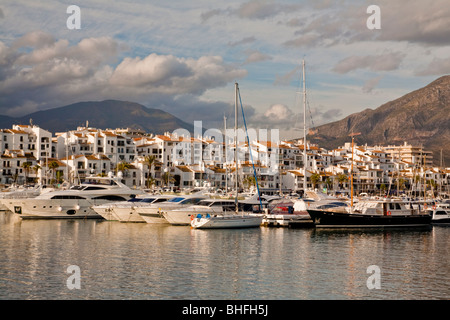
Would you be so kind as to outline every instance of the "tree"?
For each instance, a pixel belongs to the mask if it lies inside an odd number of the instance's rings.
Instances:
[[[51,161],[48,165],[48,168],[52,170],[52,174],[54,177],[54,181],[56,181],[56,170],[59,166],[59,163],[56,161],[55,160]]]
[[[321,180],[321,178],[320,174],[316,173],[315,173],[310,176],[311,183],[313,184],[313,188],[316,188],[317,183]]]
[[[348,176],[342,173],[339,173],[338,176],[338,182],[341,190],[343,188],[343,184],[347,182],[349,178],[348,177]]]
[[[24,168],[25,178],[25,184],[27,183],[28,175],[29,171],[31,167],[32,163],[28,161],[27,161],[23,163],[22,164],[22,168]]]
[[[149,189],[151,185],[150,183],[151,179],[153,179],[153,183],[151,184],[154,184],[154,180],[153,178],[152,171],[153,167],[156,162],[156,156],[152,155],[146,155],[144,159],[144,164],[148,165],[149,171],[147,178],[147,186]]]
[[[168,185],[170,182],[174,182],[175,180],[172,175],[169,171],[162,173],[162,180],[164,184],[164,185]]]
[[[380,192],[381,190],[382,194],[386,194],[385,193],[387,189],[387,187],[383,182],[380,186]]]
[[[116,174],[120,171],[124,173],[124,177],[128,169],[131,169],[133,166],[129,163],[125,161],[123,161],[119,163],[116,168]]]
[[[34,168],[32,168],[35,174],[37,180],[37,177],[37,175],[38,173],[41,168],[42,167],[38,164],[37,164],[32,167]],[[36,183],[37,181],[36,179]]]
[[[256,185],[256,181],[254,176],[246,176],[244,179],[243,183],[248,187],[246,188],[249,188]]]

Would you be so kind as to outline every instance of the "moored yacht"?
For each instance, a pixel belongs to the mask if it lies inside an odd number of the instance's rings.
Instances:
[[[66,190],[57,190],[41,194],[34,198],[20,199],[9,199],[5,204],[11,211],[24,219],[43,218],[67,218],[71,219],[76,218],[101,218],[103,217],[91,208],[91,207],[113,201],[125,201],[135,197],[137,194],[144,194],[143,190],[134,190],[121,183],[118,178],[110,177],[87,177],[83,183],[73,186]]]
[[[193,219],[199,215],[207,215],[224,214],[233,213],[235,209],[235,204],[234,200],[222,199],[202,199],[196,205],[183,206],[180,208],[173,209],[166,213],[170,220],[171,224],[182,225],[189,225]]]
[[[111,206],[111,209],[115,217],[121,222],[138,222],[157,223],[151,219],[147,216],[142,216],[140,213],[140,208],[145,207],[151,204],[163,203],[174,197],[173,195],[150,195],[137,201],[116,203]],[[160,218],[159,224],[163,222],[167,223],[164,218]]]
[[[268,213],[265,217],[263,223],[267,226],[298,227],[307,227],[314,226],[312,219],[308,213],[308,209],[320,209],[340,207],[347,207],[348,205],[345,200],[319,193],[307,191],[305,198],[285,198],[273,201],[268,205]]]
[[[413,203],[409,203],[399,200],[384,199],[382,200],[362,200],[355,204],[355,206],[337,208],[319,209],[308,209],[308,212],[313,220],[316,228],[362,228],[393,227],[397,228],[402,227],[419,227],[430,226],[431,222],[431,214],[419,210]]]
[[[11,199],[16,199],[33,198],[45,191],[46,192],[53,190],[52,188],[45,188],[40,185],[35,186],[27,188],[28,187],[12,187],[4,191],[0,192],[0,211],[5,211],[9,210],[5,203]]]
[[[178,195],[164,202],[156,203],[149,204],[140,206],[137,209],[138,214],[142,216],[147,223],[158,222],[162,222],[161,218],[165,218],[170,224],[177,225],[185,225],[184,214],[179,212],[172,214],[173,210],[185,208],[196,204],[200,201],[208,197],[202,193],[195,193],[197,194],[185,195]]]
[[[205,215],[199,214],[191,220],[191,227],[198,229],[211,229],[234,228],[253,228],[260,227],[262,223],[263,218],[263,214],[254,214],[246,212],[242,212],[236,213],[222,213],[210,215],[209,213]]]
[[[435,225],[450,225],[450,204],[448,203],[437,203],[437,204],[433,206],[431,210],[427,210],[432,216],[432,224]]]

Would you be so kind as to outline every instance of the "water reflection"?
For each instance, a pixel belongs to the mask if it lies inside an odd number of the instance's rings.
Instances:
[[[0,214],[0,299],[284,299],[450,299],[449,241],[450,228],[435,228],[428,230],[377,231],[373,232],[362,231],[267,228],[232,230],[200,230],[182,227],[90,220],[21,220],[10,214]],[[69,290],[65,283],[69,276],[66,272],[68,265],[78,265],[81,271],[81,290]],[[369,290],[366,285],[369,265],[378,265],[381,271],[381,290]]]

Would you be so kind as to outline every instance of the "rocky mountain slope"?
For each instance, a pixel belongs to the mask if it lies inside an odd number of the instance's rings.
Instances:
[[[329,149],[338,147],[352,140],[349,136],[352,132],[362,134],[355,137],[355,141],[359,144],[379,145],[400,144],[406,142],[415,146],[423,145],[426,150],[433,151],[435,164],[440,164],[440,153],[442,148],[446,166],[450,166],[450,76],[443,76],[425,87],[412,92],[393,101],[387,102],[374,110],[368,109],[348,116],[342,120],[317,127],[309,136],[309,140]]]

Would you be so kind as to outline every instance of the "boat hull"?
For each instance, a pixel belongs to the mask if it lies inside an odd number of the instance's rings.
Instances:
[[[92,209],[92,203],[85,200],[74,201],[70,200],[53,200],[29,199],[25,199],[21,200],[10,200],[7,205],[9,209],[23,219],[90,219],[88,218],[97,219],[103,219],[102,216]]]
[[[435,225],[450,225],[450,217],[446,218],[433,218],[432,220],[432,224]]]
[[[426,227],[431,225],[431,215],[427,214],[407,215],[394,215],[388,216],[337,212],[333,211],[315,210],[308,210],[316,228],[394,228]]]
[[[253,228],[260,227],[262,223],[263,217],[258,215],[247,215],[243,216],[239,215],[221,215],[219,216],[215,216],[208,218],[194,218],[191,222],[191,227],[198,229],[215,229],[238,228]]]
[[[141,215],[137,212],[135,207],[132,205],[114,205],[116,206],[112,206],[112,211],[113,209],[114,214],[118,219],[121,222],[131,222],[144,223],[146,222]]]
[[[302,214],[277,214],[271,213],[273,214],[266,214],[263,220],[263,225],[270,227],[288,227],[304,225],[312,224],[311,218],[308,213]]]

